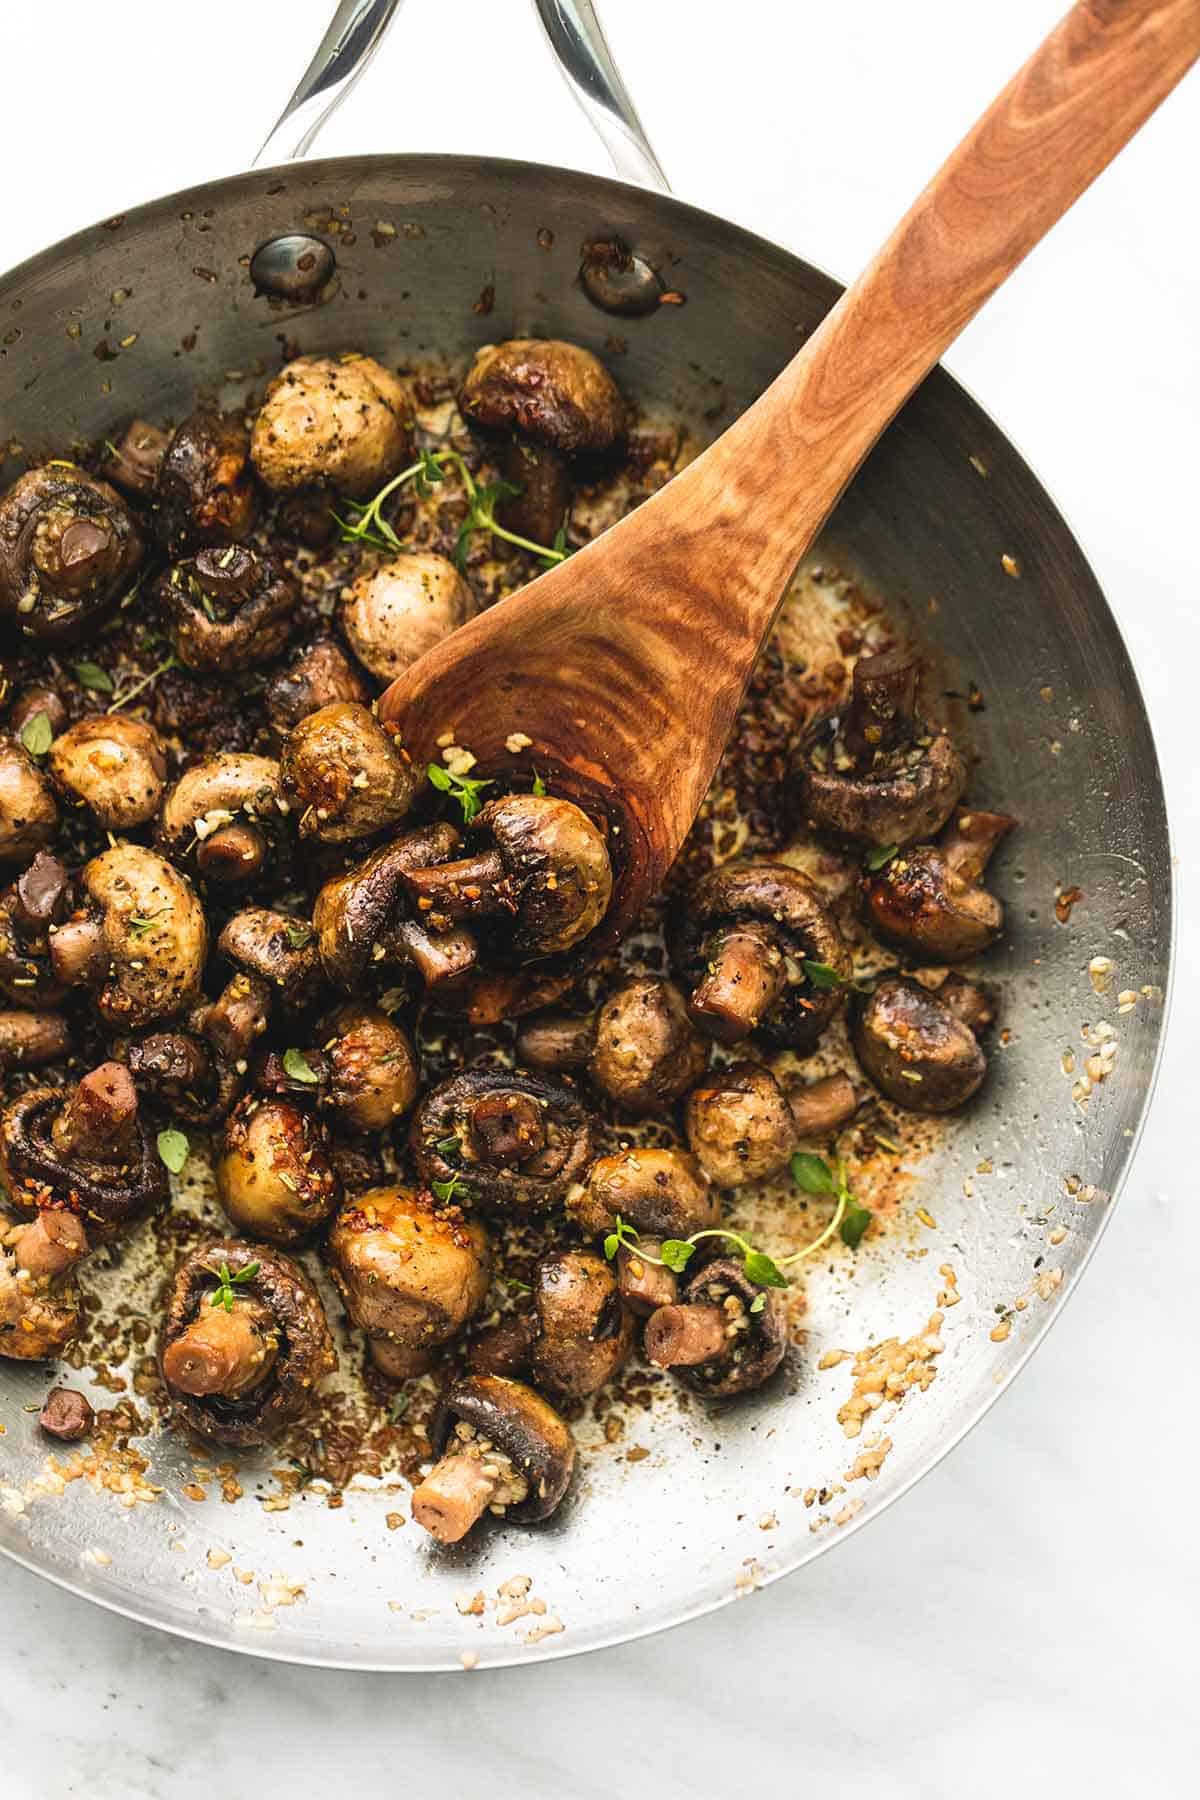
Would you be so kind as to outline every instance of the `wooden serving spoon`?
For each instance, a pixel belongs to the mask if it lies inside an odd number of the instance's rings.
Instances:
[[[469,747],[487,775],[536,767],[551,788],[609,821],[616,879],[612,906],[587,948],[600,949],[626,931],[663,878],[693,822],[727,740],[747,681],[794,568],[884,427],[983,303],[1118,152],[1200,56],[1200,0],[1081,0],[1058,25],[949,158],[872,261],[774,383],[711,447],[643,505],[575,555],[454,633],[393,682],[379,702],[380,717],[397,723],[415,760],[440,759],[440,744]]]

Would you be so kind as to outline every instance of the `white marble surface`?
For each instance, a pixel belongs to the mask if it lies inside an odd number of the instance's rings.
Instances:
[[[0,1566],[0,1792],[9,1800],[307,1793],[352,1782],[355,1792],[479,1787],[582,1800],[652,1783],[663,1800],[755,1783],[762,1794],[945,1795],[1195,1793],[1195,1619],[1200,1573],[1190,1476],[1197,1474],[1191,1374],[1197,1343],[1196,1057],[1200,1049],[1196,916],[1186,883],[1200,840],[1191,656],[1200,654],[1196,414],[1200,383],[1200,260],[1195,232],[1200,90],[1195,76],[964,337],[949,362],[1029,454],[1074,522],[1124,626],[1158,727],[1181,866],[1182,923],[1174,1020],[1154,1116],[1123,1202],[1082,1290],[1027,1373],[960,1450],[876,1525],[788,1583],[666,1637],[538,1670],[403,1680],[293,1670],[177,1643],[86,1607],[8,1565]],[[1009,0],[1001,9],[873,0],[822,8],[765,0],[605,0],[611,40],[678,191],[847,275],[1058,10],[1058,0]],[[1,253],[9,263],[74,227],[159,191],[232,169],[252,153],[319,34],[330,0],[162,6],[161,0],[5,0],[0,17],[8,172]],[[412,0],[364,91],[334,124],[321,147],[488,150],[603,168],[602,157],[547,64],[520,0]]]

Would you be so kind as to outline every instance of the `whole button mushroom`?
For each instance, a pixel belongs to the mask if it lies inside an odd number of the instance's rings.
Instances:
[[[734,1259],[720,1258],[701,1267],[684,1282],[680,1300],[654,1312],[646,1322],[644,1341],[646,1356],[654,1366],[671,1369],[702,1394],[714,1398],[729,1397],[761,1386],[778,1368],[786,1352],[788,1339],[786,1305],[778,1289],[757,1287]]]
[[[165,785],[167,769],[166,751],[158,732],[149,724],[121,713],[82,718],[54,741],[49,756],[50,771],[63,792],[89,809],[102,828],[115,831],[127,830],[150,821],[158,812]]]
[[[59,859],[47,851],[39,851],[18,878],[0,894],[0,991],[14,1006],[37,1009],[56,1006],[68,990],[53,971],[50,933],[68,917],[73,903],[67,871]]]
[[[455,1197],[486,1212],[514,1217],[545,1212],[561,1202],[574,1182],[581,1180],[596,1153],[596,1123],[572,1090],[522,1072],[472,1068],[434,1087],[421,1100],[410,1127],[410,1148],[420,1176],[426,1184],[451,1184]]]
[[[598,1241],[613,1231],[619,1218],[638,1231],[637,1246],[620,1246],[615,1257],[619,1289],[625,1303],[639,1318],[676,1298],[676,1276],[657,1262],[665,1239],[684,1239],[719,1226],[722,1211],[719,1193],[706,1181],[698,1160],[689,1153],[671,1149],[638,1147],[596,1159],[582,1184],[570,1190],[565,1203],[566,1216],[588,1237]]]
[[[918,658],[913,650],[898,648],[858,660],[853,671],[851,700],[843,713],[821,721],[799,747],[792,763],[796,814],[811,827],[842,841],[879,848],[907,845],[937,834],[962,794],[967,774],[963,759],[947,734],[928,725],[917,713]]]
[[[412,830],[370,854],[364,861],[324,884],[317,897],[313,917],[322,969],[331,985],[353,993],[369,970],[398,963],[414,972],[427,991],[435,991],[465,975],[476,963],[477,947],[472,934],[460,927],[437,932],[414,918],[403,878],[408,871],[450,858],[461,845],[459,834],[448,824],[440,823]]]
[[[127,1065],[142,1102],[160,1118],[200,1126],[210,1126],[225,1118],[235,1101],[240,1083],[234,1071],[219,1064],[211,1048],[195,1032],[178,1029],[152,1032],[114,1047],[114,1054]]]
[[[1003,929],[1003,907],[980,883],[995,848],[1016,823],[1011,817],[975,809],[959,812],[938,845],[920,844],[891,859],[884,867],[863,877],[863,903],[868,921],[881,938],[921,959],[947,962],[969,959],[991,946]]]
[[[159,1367],[176,1414],[189,1429],[208,1439],[228,1446],[254,1446],[268,1442],[312,1408],[319,1383],[337,1364],[320,1296],[305,1271],[279,1250],[223,1238],[191,1252],[176,1272],[160,1337]]]
[[[404,876],[405,885],[431,924],[440,927],[466,919],[509,916],[512,948],[525,959],[565,952],[583,940],[604,919],[612,894],[612,869],[604,836],[580,808],[558,797],[512,793],[485,806],[471,825],[472,833],[491,836],[491,846],[465,858],[410,870]]]
[[[366,685],[343,651],[332,639],[320,638],[304,648],[287,667],[272,677],[265,690],[264,701],[271,727],[282,739],[308,715],[336,702],[347,702],[364,705],[369,704],[370,696]]]
[[[92,986],[101,1018],[111,1029],[133,1031],[181,1012],[198,998],[209,938],[204,912],[188,879],[155,851],[123,841],[90,861],[81,872],[82,906],[50,936],[50,957],[55,976],[65,986]]]
[[[206,879],[227,885],[243,884],[258,877],[266,866],[271,838],[289,807],[281,792],[280,765],[274,759],[248,753],[228,752],[208,757],[190,767],[168,791],[163,804],[158,834],[164,846],[178,857],[194,853],[195,867]]]
[[[0,1357],[18,1360],[41,1360],[63,1354],[78,1335],[81,1320],[80,1297],[74,1269],[90,1247],[74,1214],[43,1212],[34,1223],[9,1225],[0,1220]]]
[[[285,1100],[248,1095],[237,1103],[227,1121],[215,1171],[219,1202],[236,1231],[247,1238],[287,1246],[302,1242],[333,1215],[341,1196],[323,1127],[311,1114]]]
[[[156,478],[155,492],[166,541],[174,549],[190,546],[226,544],[247,538],[258,515],[258,491],[249,457],[250,436],[239,417],[202,409],[180,424],[162,451]],[[153,442],[143,452],[134,452],[135,465],[154,456]]]
[[[327,487],[352,499],[365,499],[401,469],[410,451],[410,406],[404,387],[396,377],[371,357],[348,353],[340,357],[303,356],[289,363],[270,383],[252,430],[251,455],[261,480],[276,493],[291,493],[313,486]]]
[[[54,461],[24,474],[0,501],[0,614],[42,645],[59,645],[78,641],[98,626],[128,587],[143,558],[143,543],[127,505],[113,488],[66,461]]]
[[[439,1460],[413,1493],[413,1518],[441,1544],[458,1543],[486,1512],[516,1523],[536,1522],[553,1514],[569,1486],[577,1453],[568,1425],[548,1403],[523,1383],[494,1376],[470,1376],[452,1384],[439,1406],[431,1430],[432,1447]]]
[[[269,663],[285,649],[291,635],[299,592],[293,579],[276,556],[239,544],[203,549],[160,575],[152,593],[165,617],[176,657],[188,668],[205,674],[232,674]]]
[[[480,349],[462,386],[458,404],[463,417],[478,432],[499,440],[498,458],[501,476],[521,491],[501,505],[500,518],[505,526],[538,544],[550,545],[564,521],[570,494],[569,463],[576,455],[606,451],[625,431],[625,408],[615,384],[601,362],[589,350],[561,340],[512,340]]]
[[[346,1204],[335,1221],[327,1243],[331,1274],[353,1323],[366,1334],[372,1361],[382,1372],[399,1381],[429,1370],[439,1349],[456,1337],[481,1310],[487,1297],[491,1266],[490,1243],[482,1225],[466,1218],[456,1206],[439,1205],[430,1194],[399,1186],[372,1188]]]
[[[106,442],[103,471],[107,479],[124,493],[143,499],[150,498],[156,485],[164,456],[172,435],[139,418],[135,418],[116,442]]]
[[[672,956],[690,993],[689,1014],[698,1026],[722,1043],[736,1043],[754,1031],[771,1046],[810,1050],[841,1006],[852,969],[850,954],[833,918],[812,881],[783,863],[756,862],[720,867],[701,879],[677,909],[671,931]]]
[[[383,1133],[410,1110],[418,1094],[419,1067],[410,1036],[388,1014],[379,1009],[351,1003],[336,1010],[321,1025],[321,1040],[328,1078],[320,1093],[321,1104],[341,1129],[356,1133]]]
[[[722,1190],[778,1175],[801,1144],[831,1136],[851,1120],[863,1100],[850,1077],[842,1071],[806,1085],[777,1077],[766,1065],[743,1063],[710,1074],[688,1097],[685,1115],[688,1144],[711,1181]]]
[[[280,774],[282,792],[295,815],[300,836],[314,836],[327,843],[343,843],[365,838],[400,821],[409,810],[422,779],[397,741],[364,705],[336,702],[306,716],[290,733],[281,751]]]
[[[356,657],[380,681],[391,682],[427,651],[468,621],[475,611],[473,593],[451,561],[431,552],[413,552],[381,562],[359,576],[343,594],[339,611],[341,625]]]
[[[852,1034],[855,1050],[866,1073],[884,1094],[906,1109],[924,1113],[944,1113],[960,1107],[979,1089],[986,1075],[986,1061],[971,1024],[966,1023],[955,1005],[910,979],[896,976],[879,981],[871,995],[853,1010]],[[974,1016],[981,1029],[987,1018],[978,1012]]]
[[[0,862],[25,860],[51,841],[57,825],[58,811],[51,787],[44,774],[16,737],[0,732]]]
[[[560,1401],[583,1399],[595,1393],[620,1371],[632,1351],[634,1332],[633,1318],[623,1305],[616,1277],[604,1259],[589,1251],[567,1250],[551,1252],[538,1264],[532,1303],[536,1326],[530,1353],[531,1375],[537,1387]]]
[[[708,1060],[708,1042],[691,1023],[683,997],[672,984],[656,976],[634,976],[622,982],[594,1013],[585,1018],[558,1011],[538,1014],[524,1021],[518,1032],[517,1051],[520,1062],[544,1070],[559,1070],[583,1065],[594,1085],[623,1112],[633,1117],[646,1117],[679,1098],[703,1072]]]

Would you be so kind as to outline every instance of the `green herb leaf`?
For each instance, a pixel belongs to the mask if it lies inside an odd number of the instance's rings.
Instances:
[[[866,859],[866,866],[869,871],[876,872],[890,863],[897,854],[899,848],[896,844],[879,847],[870,852]]]
[[[847,1192],[845,1206],[839,1230],[843,1242],[852,1249],[857,1249],[872,1220],[873,1213]]]
[[[824,1159],[811,1153],[797,1152],[790,1158],[790,1169],[794,1182],[806,1193],[817,1195],[834,1195],[837,1191],[837,1184],[833,1174]]]
[[[457,1135],[451,1135],[435,1142],[434,1147],[442,1156],[453,1155],[461,1149],[461,1138]]]
[[[127,922],[130,935],[141,937],[151,930],[158,919],[172,911],[172,906],[165,906],[148,915],[130,915]]]
[[[393,1396],[389,1410],[389,1419],[392,1424],[396,1424],[402,1419],[408,1410],[411,1403],[411,1397],[408,1393],[401,1391]]]
[[[544,797],[547,792],[546,785],[539,773],[535,771],[531,789],[532,794],[538,797]]]
[[[314,936],[312,925],[302,923],[289,923],[286,927],[286,934],[289,946],[293,949],[301,949],[311,942]]]
[[[159,1157],[168,1170],[175,1174],[180,1174],[188,1159],[190,1148],[188,1136],[177,1129],[165,1129],[158,1133],[156,1142]]]
[[[631,1247],[637,1243],[640,1233],[618,1214],[615,1220],[614,1230],[605,1237],[603,1248],[606,1259],[612,1261],[621,1247]]]
[[[49,716],[44,710],[32,715],[24,724],[20,734],[22,745],[29,754],[36,758],[45,755],[53,742],[53,732]]]
[[[464,824],[470,824],[482,809],[484,803],[480,797],[483,791],[493,785],[492,780],[472,779],[464,775],[456,774],[439,764],[430,762],[427,766],[427,774],[432,786],[439,791],[449,793],[460,804]]]
[[[669,1270],[679,1274],[684,1270],[694,1253],[696,1246],[686,1240],[667,1239],[660,1246],[661,1260]]]
[[[319,1084],[320,1076],[309,1064],[300,1050],[293,1047],[286,1050],[283,1057],[283,1068],[288,1077],[294,1081],[311,1085]]]
[[[82,686],[93,691],[112,693],[115,687],[109,673],[93,661],[85,661],[73,665],[75,676]]]
[[[773,1259],[765,1253],[752,1250],[745,1255],[743,1262],[743,1269],[747,1277],[758,1285],[766,1287],[787,1287],[787,1279]]]
[[[210,1306],[214,1307],[221,1306],[227,1313],[232,1313],[236,1287],[247,1284],[252,1281],[259,1271],[261,1264],[256,1261],[247,1265],[235,1274],[231,1274],[227,1263],[222,1262],[218,1269],[209,1268],[208,1272],[216,1277],[218,1284],[210,1297]]]
[[[515,1292],[524,1293],[528,1293],[532,1292],[531,1285],[515,1277],[507,1276],[504,1278],[508,1288]]]
[[[748,1309],[751,1314],[757,1314],[762,1312],[766,1305],[767,1297],[765,1292],[759,1294],[753,1301]]]
[[[431,1191],[438,1200],[444,1203],[449,1202],[459,1193],[468,1194],[469,1190],[461,1175],[456,1172],[449,1180],[431,1182]]]
[[[825,963],[805,959],[803,963],[803,971],[810,985],[816,989],[829,990],[844,985],[844,978],[831,966]]]

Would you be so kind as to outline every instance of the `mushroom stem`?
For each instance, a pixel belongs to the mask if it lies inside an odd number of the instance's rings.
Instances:
[[[441,1544],[458,1543],[485,1512],[497,1487],[497,1477],[485,1473],[479,1459],[463,1453],[452,1453],[442,1458],[413,1493],[412,1517]]]
[[[231,1065],[244,1060],[256,1040],[266,1030],[272,1008],[273,996],[271,986],[263,977],[242,971],[233,975],[215,1002],[205,1010],[200,1029],[219,1057]]]
[[[693,993],[687,1008],[692,1019],[720,1042],[733,1043],[751,1033],[780,996],[786,983],[786,970],[782,954],[769,932],[751,927],[736,927],[715,936],[706,960],[708,972]]]
[[[595,1045],[597,1014],[575,1015],[560,1011],[548,1011],[523,1022],[519,1028],[517,1039],[517,1055],[522,1063],[539,1069],[554,1071],[586,1065]]]
[[[130,1072],[123,1064],[108,1061],[84,1076],[53,1122],[51,1133],[55,1147],[63,1157],[105,1161],[116,1161],[131,1144],[137,1121],[137,1094]]]
[[[232,1311],[207,1306],[163,1353],[163,1373],[169,1386],[193,1397],[216,1395],[235,1400],[261,1383],[277,1360],[279,1342],[271,1312],[263,1303],[250,1299],[236,1301]]]
[[[619,1292],[626,1306],[639,1317],[647,1318],[663,1310],[674,1308],[678,1297],[678,1285],[674,1272],[658,1263],[646,1261],[639,1251],[658,1258],[661,1247],[660,1240],[643,1236],[635,1249],[623,1245],[618,1251],[616,1260]]]
[[[88,1254],[90,1247],[83,1224],[76,1215],[64,1209],[43,1209],[36,1219],[23,1230],[14,1248],[17,1267],[36,1277],[53,1277],[61,1274]]]
[[[235,823],[222,828],[198,844],[196,852],[196,867],[206,878],[220,882],[242,882],[255,878],[261,871],[267,858],[267,844],[262,832],[254,826],[244,823]]]
[[[645,1327],[644,1348],[650,1362],[662,1368],[692,1367],[716,1360],[725,1354],[729,1347],[726,1331],[728,1317],[718,1305],[698,1303],[693,1305],[671,1304],[661,1307],[652,1314]]]
[[[474,938],[465,929],[431,933],[414,921],[406,920],[399,923],[392,934],[396,948],[412,963],[428,989],[434,989],[468,973],[477,962],[478,950]]]
[[[500,447],[497,457],[500,476],[520,490],[518,494],[506,497],[498,507],[498,519],[509,530],[548,547],[564,522],[570,499],[570,479],[565,458],[554,449],[516,437]]]
[[[869,768],[877,753],[893,750],[909,740],[915,715],[918,666],[910,650],[896,648],[877,655],[860,659],[854,668],[852,696],[843,724],[843,735],[847,749],[860,768]]]
[[[516,910],[516,899],[500,853],[494,849],[467,857],[405,872],[402,877],[405,887],[423,911],[431,911],[456,919]]]
[[[844,1125],[857,1111],[860,1101],[858,1092],[847,1074],[839,1072],[808,1085],[786,1089],[786,1098],[801,1141],[826,1136]]]
[[[542,1111],[532,1099],[522,1093],[502,1091],[483,1095],[476,1103],[471,1113],[469,1130],[472,1148],[483,1161],[494,1167],[520,1165],[541,1152],[546,1147],[546,1134]]]
[[[102,974],[106,963],[102,929],[98,920],[88,917],[71,920],[57,928],[50,936],[50,960],[56,980],[66,985],[78,985]]]
[[[1010,816],[976,810],[962,810],[955,817],[941,844],[946,865],[966,883],[975,883],[980,880],[998,844],[1014,828],[1015,820]]]

